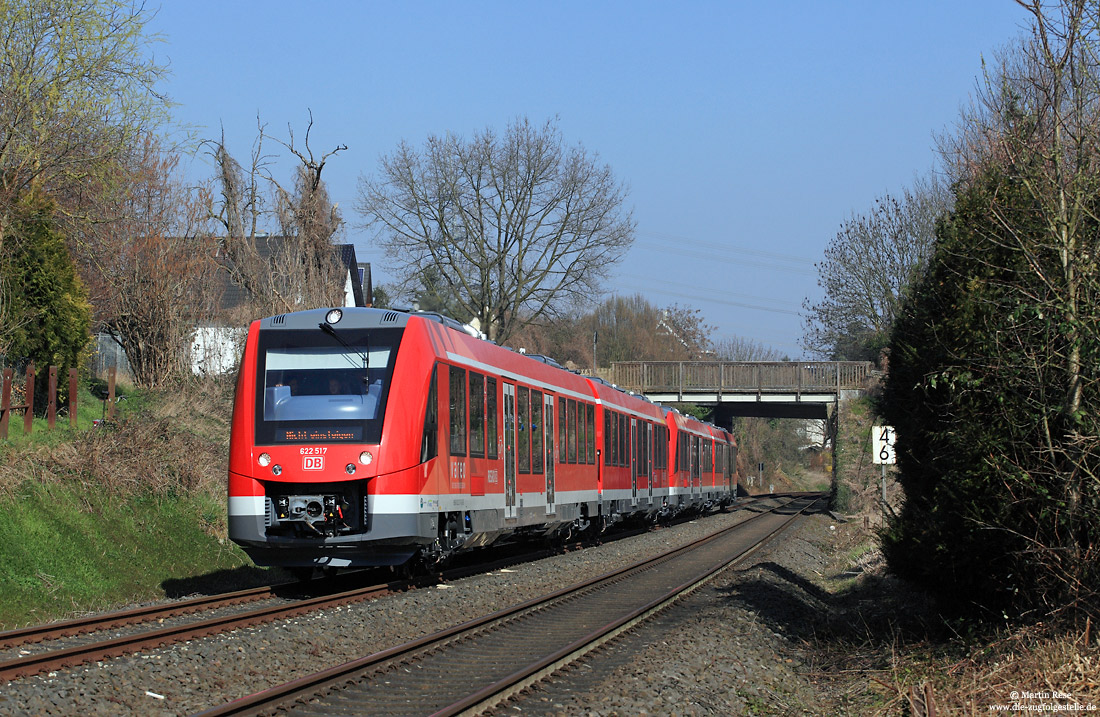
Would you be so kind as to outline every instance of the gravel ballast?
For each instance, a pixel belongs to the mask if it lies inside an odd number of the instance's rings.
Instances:
[[[83,715],[145,714],[188,715],[244,695],[426,635],[664,551],[748,518],[752,513],[743,510],[713,515],[642,535],[430,588],[365,602],[108,661],[18,680],[0,687],[0,714]],[[817,620],[828,605],[811,583],[827,563],[832,517],[816,514],[750,559],[750,566],[728,570],[656,619],[595,652],[561,676],[552,677],[514,703],[499,705],[497,714],[685,715],[831,713],[800,661],[798,649],[785,636],[785,625]]]

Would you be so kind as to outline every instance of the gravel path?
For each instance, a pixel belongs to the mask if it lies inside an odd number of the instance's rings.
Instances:
[[[349,606],[91,665],[18,680],[0,687],[0,714],[41,715],[193,714],[216,704],[443,629],[687,542],[749,517],[747,510],[715,515],[609,544],[439,586]],[[754,557],[755,568],[727,572],[653,623],[605,647],[571,670],[568,681],[553,678],[520,703],[501,705],[498,714],[667,715],[828,713],[810,682],[799,674],[800,665],[795,650],[783,635],[785,622],[814,620],[813,587],[804,578],[824,569],[830,517],[812,516],[774,547]]]

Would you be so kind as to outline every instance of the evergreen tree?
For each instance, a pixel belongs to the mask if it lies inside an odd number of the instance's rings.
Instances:
[[[63,235],[56,224],[54,203],[38,188],[31,188],[16,204],[8,236],[12,250],[1,270],[5,272],[4,280],[12,293],[11,312],[16,326],[8,354],[9,363],[25,360],[34,361],[39,375],[35,393],[42,397],[47,387],[44,378],[50,365],[57,365],[63,373],[80,365],[82,354],[89,341],[91,314],[84,287],[76,271]]]

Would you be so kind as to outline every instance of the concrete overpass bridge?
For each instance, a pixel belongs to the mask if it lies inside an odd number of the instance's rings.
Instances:
[[[613,363],[609,371],[601,370],[600,375],[623,389],[633,391],[661,403],[685,402],[714,407],[716,424],[729,426],[733,416],[747,416],[818,419],[831,419],[840,400],[848,395],[855,395],[869,387],[876,377],[871,362],[714,362],[637,361]]]

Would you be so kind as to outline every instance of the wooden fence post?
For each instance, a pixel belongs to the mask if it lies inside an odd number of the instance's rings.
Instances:
[[[2,374],[2,386],[0,386],[0,439],[6,439],[8,436],[8,429],[11,407],[12,369],[6,367]]]
[[[114,420],[115,416],[115,398],[117,367],[111,366],[108,371],[108,407],[107,416],[109,420]]]
[[[70,427],[75,429],[77,425],[78,395],[78,389],[77,385],[78,373],[77,369],[73,368],[69,370],[69,417]]]
[[[58,368],[55,366],[49,366],[48,401],[48,409],[47,413],[48,423],[48,427],[51,431],[55,427],[56,421],[57,399],[57,378]]]
[[[27,368],[25,386],[25,395],[24,434],[30,436],[33,426],[34,393],[35,379],[35,363],[31,361]]]

